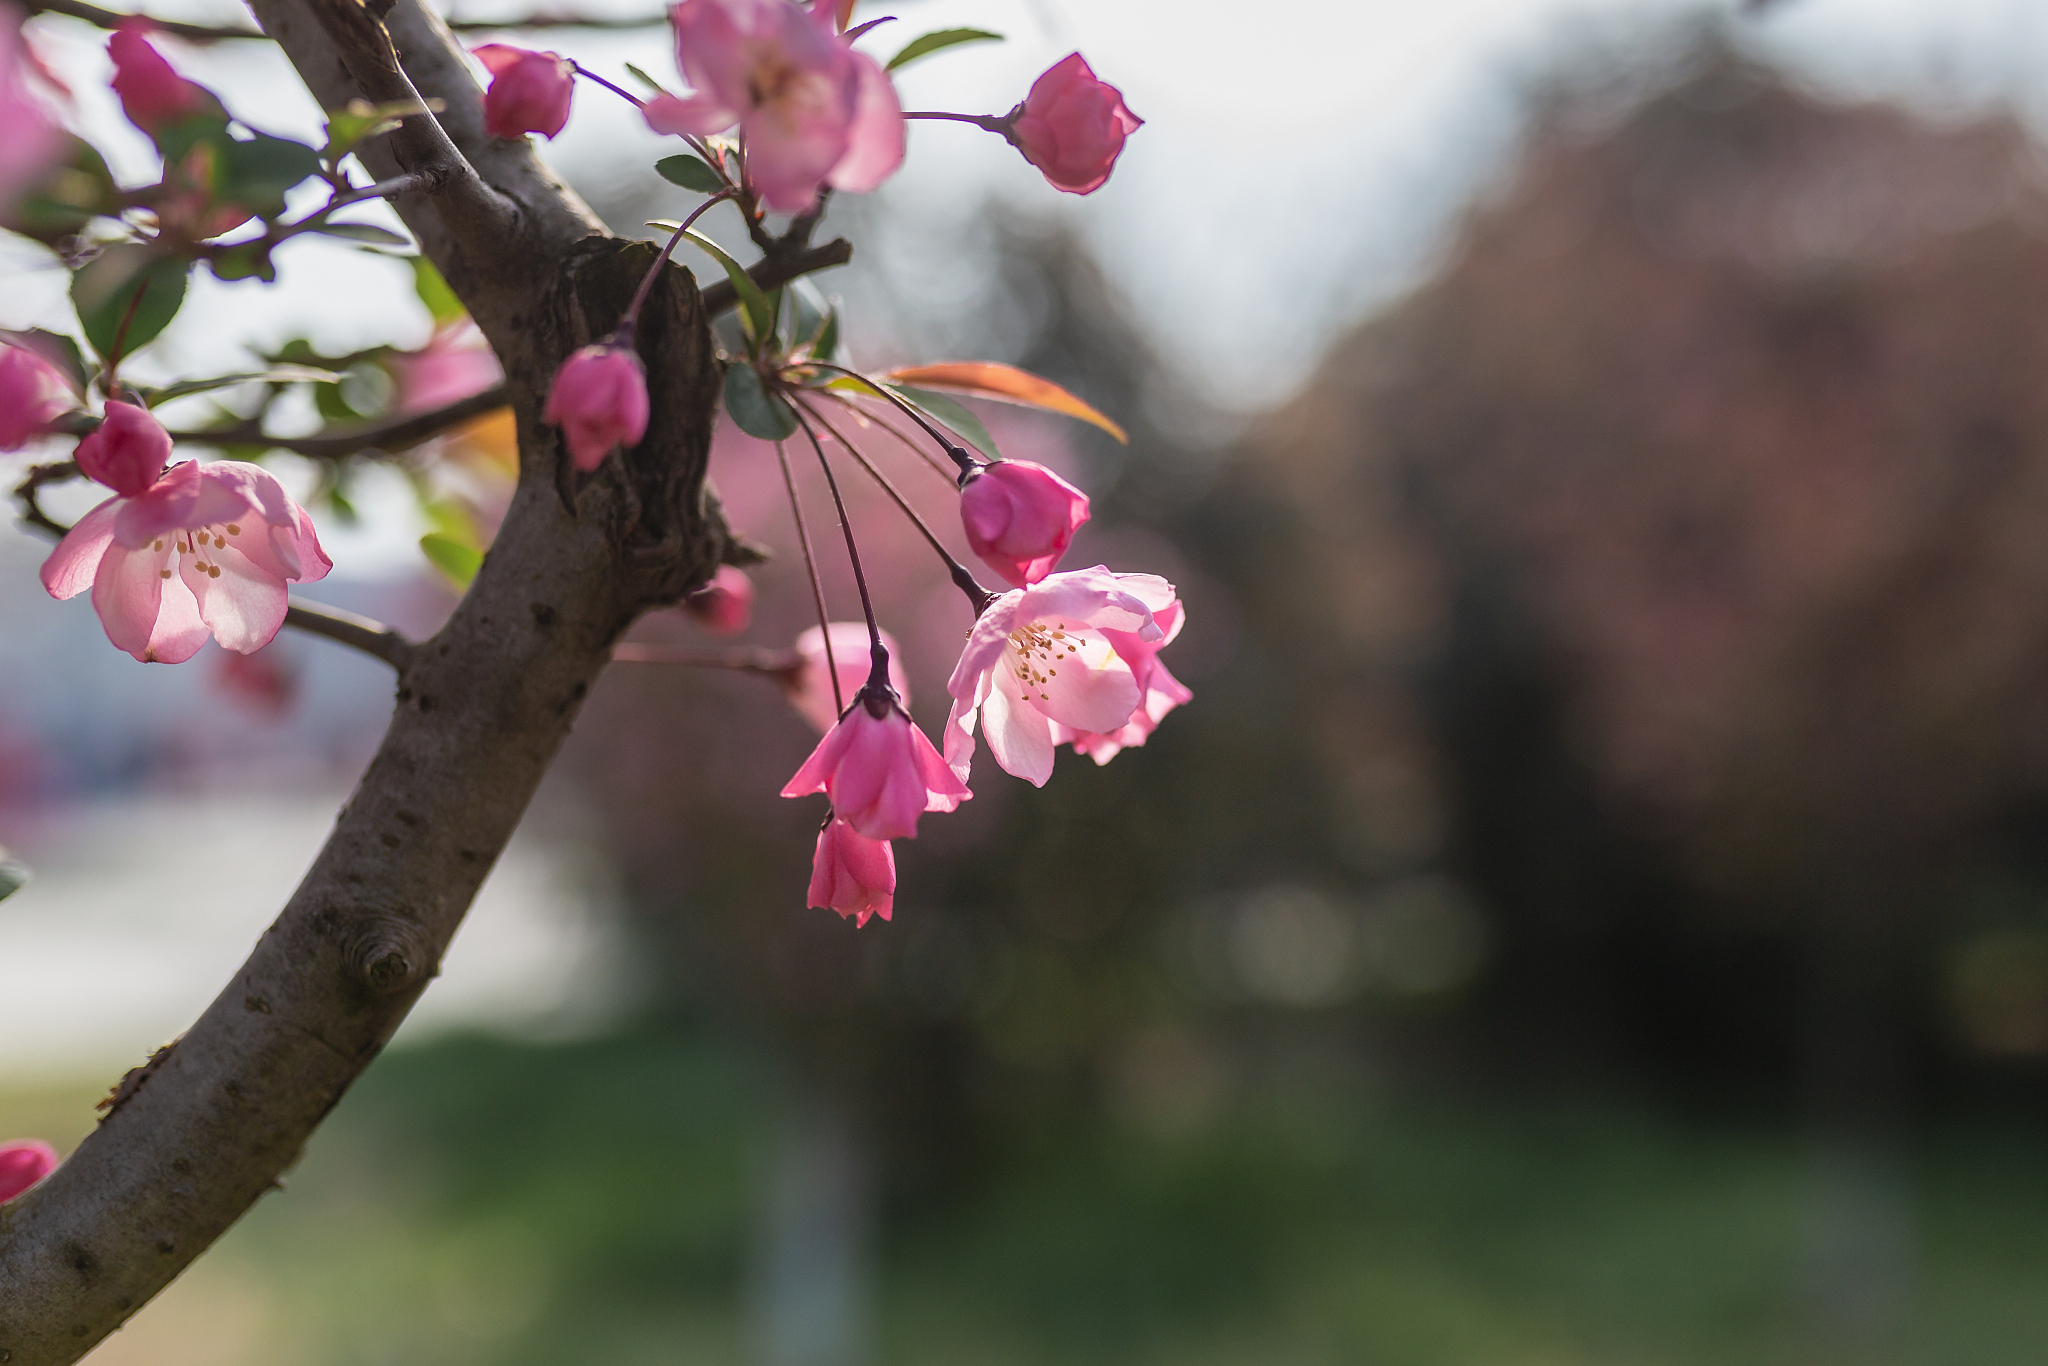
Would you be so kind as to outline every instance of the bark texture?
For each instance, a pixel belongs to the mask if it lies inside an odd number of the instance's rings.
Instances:
[[[254,0],[252,8],[324,106],[425,95],[446,102],[441,119],[414,118],[363,156],[376,176],[431,169],[434,188],[405,196],[398,209],[480,324],[503,363],[520,431],[521,477],[509,512],[477,578],[444,630],[402,658],[393,717],[383,743],[306,878],[234,978],[184,1036],[128,1078],[100,1127],[42,1186],[0,1209],[0,1364],[50,1366],[73,1362],[115,1329],[228,1228],[296,1160],[307,1137],[390,1036],[431,978],[474,894],[506,843],[618,636],[641,610],[674,600],[706,580],[730,544],[702,487],[718,381],[703,307],[689,273],[670,267],[643,313],[637,339],[650,376],[651,423],[644,443],[589,475],[577,475],[540,412],[549,379],[567,352],[613,328],[655,249],[612,239],[523,143],[494,142],[483,133],[479,92],[446,28],[414,0],[400,0],[380,17],[355,0]]]

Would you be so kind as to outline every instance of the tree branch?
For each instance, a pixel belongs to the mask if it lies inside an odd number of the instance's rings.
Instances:
[[[749,269],[748,274],[764,291],[817,271],[846,264],[852,257],[852,244],[843,237],[824,244],[794,252],[771,254]],[[707,315],[718,316],[736,306],[737,294],[729,280],[720,279],[702,289]]]
[[[216,446],[261,445],[313,459],[339,459],[372,449],[395,453],[411,448],[465,422],[509,406],[512,398],[508,386],[501,382],[477,393],[428,412],[300,437],[280,437],[263,434],[260,419],[209,431],[175,431],[170,434],[175,442]]]
[[[393,629],[371,619],[336,609],[294,601],[287,609],[285,625],[308,633],[325,637],[368,654],[388,664],[402,676],[419,648]]]
[[[668,21],[665,14],[614,18],[538,13],[498,22],[480,21],[453,21],[448,26],[456,32],[491,32],[571,28],[601,30],[631,30],[658,26]],[[103,29],[112,30],[134,15],[108,9],[80,0],[28,0],[24,7],[29,14],[48,13],[79,19]],[[152,25],[161,32],[194,42],[265,39],[267,35],[256,29],[234,26],[217,26],[151,19]]]
[[[20,505],[22,518],[25,523],[58,538],[66,534],[70,528],[50,518],[39,504],[39,489],[48,484],[65,482],[80,475],[79,467],[72,460],[32,466],[14,490],[14,496]]]

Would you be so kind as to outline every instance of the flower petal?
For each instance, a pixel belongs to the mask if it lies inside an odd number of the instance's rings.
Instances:
[[[40,573],[41,581],[52,597],[64,601],[91,587],[102,558],[113,540],[115,523],[122,499],[115,497],[104,501],[78,520],[45,560]]]

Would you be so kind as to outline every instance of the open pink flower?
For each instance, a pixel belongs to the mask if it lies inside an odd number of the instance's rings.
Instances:
[[[39,1140],[18,1140],[0,1144],[0,1202],[11,1200],[38,1183],[58,1165],[58,1155],[52,1146]]]
[[[835,698],[849,702],[859,693],[871,672],[870,643],[866,624],[859,622],[834,622],[830,623],[831,659],[836,664],[839,683],[835,691],[825,648],[826,634],[815,626],[798,635],[794,647],[800,663],[783,681],[792,704],[821,733],[830,731],[837,722],[842,703]],[[910,695],[894,638],[886,630],[880,634],[890,656],[889,679],[901,705],[907,709]]]
[[[0,451],[19,449],[43,430],[49,420],[71,406],[68,386],[56,368],[27,348],[0,342]]]
[[[1124,748],[1141,746],[1169,711],[1192,700],[1193,693],[1177,680],[1155,656],[1178,635],[1185,619],[1183,604],[1177,600],[1154,614],[1154,620],[1164,633],[1160,640],[1147,642],[1136,633],[1107,629],[1101,632],[1131,670],[1142,698],[1123,727],[1107,733],[1081,731],[1055,722],[1052,728],[1053,744],[1072,744],[1076,752],[1088,754],[1098,765],[1105,764]]]
[[[853,49],[835,29],[833,4],[807,9],[788,0],[682,0],[671,9],[679,67],[695,92],[686,97],[658,96],[644,106],[645,121],[658,133],[709,135],[738,126],[746,141],[748,176],[769,209],[796,214],[812,206],[822,185],[858,193],[873,190],[902,163],[904,141],[902,111],[889,77],[873,59]]]
[[[574,87],[574,65],[556,53],[529,50],[495,42],[471,50],[493,76],[483,101],[486,131],[494,138],[513,139],[537,132],[551,139],[561,132],[569,117]]]
[[[41,581],[53,597],[66,600],[88,589],[110,641],[143,662],[181,662],[191,657],[210,635],[225,648],[247,654],[269,643],[282,624],[288,603],[286,581],[318,581],[332,568],[309,518],[265,469],[241,462],[181,463],[148,482],[141,475],[156,445],[120,410],[130,405],[109,404],[108,422],[78,447],[79,465],[118,493],[82,517],[42,565]],[[112,427],[114,432],[96,447],[90,444]]]
[[[130,121],[151,135],[187,116],[202,112],[216,103],[205,89],[179,76],[168,61],[146,40],[155,27],[148,19],[137,17],[125,20],[109,38],[108,51],[116,70],[111,83]]]
[[[807,905],[830,910],[856,918],[856,926],[864,926],[872,916],[891,919],[896,875],[892,846],[887,841],[870,839],[856,832],[847,821],[835,816],[818,835]]]
[[[0,139],[0,218],[8,218],[23,192],[36,184],[61,156],[63,143],[62,131],[29,87],[28,73],[35,61],[21,30],[22,15],[11,5],[0,3],[0,128],[6,131]]]
[[[1119,89],[1099,80],[1077,51],[1043,73],[1011,116],[1009,139],[1055,188],[1073,194],[1089,194],[1107,181],[1129,134],[1144,123],[1126,107]]]
[[[1008,584],[1020,588],[1043,579],[1059,562],[1080,526],[1090,518],[1088,497],[1047,468],[1028,461],[996,461],[969,477],[961,492],[961,512],[967,538],[972,551]]]
[[[706,630],[719,635],[732,635],[745,631],[749,623],[754,599],[754,589],[751,579],[742,569],[722,564],[709,584],[684,598],[682,605]]]
[[[1174,586],[1158,576],[1114,573],[1100,567],[1052,575],[1038,584],[996,597],[976,622],[948,687],[954,701],[945,734],[945,757],[963,781],[968,775],[975,747],[973,732],[979,716],[991,753],[1003,769],[1041,787],[1053,770],[1055,726],[1098,735],[1120,731],[1130,722],[1145,696],[1129,662],[1115,647],[1107,632],[1127,632],[1146,644],[1165,640],[1165,632],[1154,617],[1176,602]]]
[[[784,788],[782,797],[800,797],[823,790],[831,800],[835,811],[860,835],[875,841],[914,837],[921,813],[952,811],[972,794],[910,718],[893,691],[885,687],[867,687],[862,691]]]
[[[565,360],[554,379],[544,411],[544,420],[562,427],[576,468],[585,471],[596,469],[614,447],[637,445],[645,435],[650,412],[644,365],[635,350],[609,340],[581,348]]]

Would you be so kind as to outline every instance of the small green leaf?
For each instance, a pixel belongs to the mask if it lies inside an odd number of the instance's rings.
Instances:
[[[761,439],[773,441],[786,440],[798,430],[797,420],[787,404],[769,394],[758,372],[748,365],[734,364],[727,369],[724,388],[726,406],[735,423],[743,432]]]
[[[465,317],[466,309],[434,265],[423,255],[412,259],[416,294],[427,308],[435,325],[440,328]]]
[[[112,355],[119,336],[123,355],[132,354],[167,327],[184,300],[190,263],[139,244],[116,244],[74,271],[71,294],[87,340],[103,358]]]
[[[430,112],[427,105],[418,101],[399,101],[376,105],[354,99],[345,109],[328,113],[327,141],[320,155],[330,164],[337,162],[367,139],[395,130],[404,117]]]
[[[990,31],[965,27],[940,30],[922,35],[905,46],[887,65],[886,69],[892,72],[923,57],[947,48],[963,44],[988,41],[1004,42],[1003,35]]]
[[[268,283],[275,282],[276,270],[266,244],[259,241],[235,246],[209,259],[208,267],[217,280],[228,281],[256,278]]]
[[[290,140],[261,135],[246,141],[229,141],[220,147],[221,158],[216,196],[223,202],[234,203],[268,220],[283,214],[285,193],[320,171],[320,156],[312,147]]]
[[[421,537],[419,545],[427,560],[445,575],[459,588],[467,588],[474,579],[481,566],[484,556],[482,551],[439,532],[432,532]]]
[[[202,144],[220,146],[231,142],[226,114],[216,105],[212,110],[191,115],[156,131],[152,136],[167,166],[181,164],[194,148]]]
[[[819,360],[831,361],[836,353],[839,337],[839,319],[836,309],[832,309],[827,315],[823,326],[812,348],[812,356]]]
[[[0,900],[4,900],[25,886],[31,879],[30,871],[24,866],[12,861],[0,860]]]
[[[655,163],[656,172],[671,183],[692,191],[709,194],[725,188],[724,181],[711,166],[699,157],[685,154],[667,156]]]
[[[624,63],[624,70],[657,94],[665,95],[669,93],[666,88],[640,68],[632,63]]]
[[[757,351],[760,344],[773,334],[774,316],[763,293],[741,265],[712,239],[692,229],[684,233],[688,239],[715,259],[723,266],[742,304],[742,320],[748,327],[749,338]]]
[[[310,382],[336,383],[342,378],[333,372],[306,366],[286,365],[263,370],[179,382],[160,389],[142,391],[145,401],[152,407],[180,398],[208,392],[244,383],[261,381],[275,383]]]
[[[977,415],[951,397],[934,391],[899,385],[885,385],[888,389],[902,397],[940,423],[949,428],[990,459],[1000,459],[1001,455],[993,438]]]
[[[5,227],[50,246],[65,236],[82,233],[93,217],[118,215],[121,210],[120,190],[100,154],[83,140],[71,139],[69,156],[43,176],[40,183],[28,189],[5,217]]]
[[[412,245],[410,239],[382,227],[370,224],[351,222],[327,222],[311,230],[320,234],[374,245],[404,247]]]

